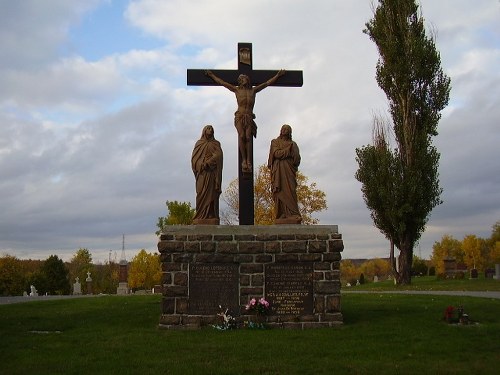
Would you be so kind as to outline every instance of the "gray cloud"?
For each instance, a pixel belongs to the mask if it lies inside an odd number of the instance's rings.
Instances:
[[[194,88],[185,86],[185,68],[236,68],[236,42],[253,41],[255,69],[304,69],[303,88],[269,88],[258,94],[255,110],[259,129],[255,145],[255,165],[266,162],[270,139],[277,136],[282,123],[290,123],[303,157],[301,171],[327,193],[329,210],[318,215],[322,224],[338,224],[346,243],[345,257],[387,256],[388,244],[373,226],[356,180],[355,148],[370,143],[372,114],[386,111],[385,97],[374,80],[377,49],[362,31],[371,14],[370,2],[334,2],[325,0],[309,3],[300,1],[245,3],[240,8],[227,1],[212,2],[138,1],[131,3],[124,17],[140,32],[148,33],[165,41],[165,48],[150,50],[135,49],[121,55],[112,51],[99,61],[88,61],[75,50],[61,54],[71,43],[67,31],[99,3],[76,7],[65,1],[53,1],[43,9],[37,2],[2,2],[0,43],[3,47],[0,57],[0,190],[0,251],[23,257],[45,258],[55,252],[67,260],[80,246],[89,248],[97,260],[107,259],[109,252],[119,249],[123,232],[131,256],[142,247],[154,252],[156,217],[166,214],[165,200],[194,201],[194,180],[189,164],[192,148],[204,124],[212,124],[224,150],[224,186],[236,176],[236,136],[232,121],[236,103],[232,93],[220,87]],[[429,256],[433,242],[448,233],[460,238],[467,233],[489,236],[491,225],[500,218],[499,196],[498,133],[500,74],[497,69],[500,51],[499,27],[494,16],[500,5],[490,1],[422,1],[425,20],[436,28],[444,69],[452,78],[452,95],[449,107],[444,112],[435,143],[441,153],[440,172],[444,203],[434,210],[420,245],[423,256]],[[38,18],[37,28],[29,27],[35,14]]]

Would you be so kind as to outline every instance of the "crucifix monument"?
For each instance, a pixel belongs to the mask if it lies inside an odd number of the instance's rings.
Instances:
[[[238,43],[238,70],[219,70],[187,69],[187,84],[202,86],[223,86],[235,93],[239,107],[235,115],[235,126],[238,132],[238,150],[239,212],[239,225],[254,225],[254,195],[253,186],[254,182],[253,169],[253,137],[256,137],[256,128],[253,111],[256,93],[268,86],[300,87],[303,83],[302,71],[253,70],[252,63],[252,43]]]

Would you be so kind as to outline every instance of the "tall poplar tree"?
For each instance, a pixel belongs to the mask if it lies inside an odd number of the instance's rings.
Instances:
[[[375,225],[390,241],[393,270],[398,284],[411,284],[411,270],[414,247],[424,230],[432,209],[441,203],[441,191],[438,175],[439,153],[432,143],[432,137],[437,135],[437,126],[441,116],[440,112],[449,102],[450,80],[442,71],[439,53],[436,49],[434,38],[426,35],[423,18],[414,0],[380,0],[373,17],[367,24],[364,31],[377,46],[380,57],[376,69],[376,77],[378,84],[386,94],[389,104],[390,121],[396,147],[391,148],[388,132],[380,118],[375,118],[374,143],[355,150],[359,168],[355,176],[362,184],[362,193]],[[399,268],[395,269],[394,246],[399,250]]]

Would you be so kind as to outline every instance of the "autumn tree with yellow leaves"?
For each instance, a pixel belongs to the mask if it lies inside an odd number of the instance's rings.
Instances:
[[[272,192],[271,177],[269,168],[264,164],[259,166],[257,173],[254,179],[254,220],[256,225],[270,225],[274,224],[274,201]],[[303,224],[319,224],[319,219],[313,217],[312,214],[327,209],[326,198],[326,194],[318,188],[315,182],[310,183],[307,177],[298,171],[296,176],[297,180],[297,198]],[[228,210],[222,210],[221,215],[221,219],[224,224],[231,225],[235,224],[238,219],[239,198],[238,195],[238,179],[233,179],[224,192],[222,198],[228,207]]]
[[[139,253],[133,258],[129,264],[128,277],[128,284],[133,289],[143,289],[148,290],[152,289],[155,285],[160,284],[162,275],[159,254],[148,253],[145,249],[141,249]]]

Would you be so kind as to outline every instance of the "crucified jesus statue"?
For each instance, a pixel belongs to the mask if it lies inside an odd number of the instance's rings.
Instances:
[[[253,87],[248,76],[243,74],[238,77],[238,85],[233,85],[216,76],[212,71],[206,69],[205,74],[218,84],[221,85],[234,92],[237,100],[238,108],[235,114],[234,124],[238,133],[238,145],[241,156],[242,163],[241,167],[243,172],[252,172],[252,148],[251,137],[256,137],[257,127],[254,121],[255,117],[253,110],[255,102],[256,94],[265,88],[275,83],[277,79],[285,74],[285,70],[279,70],[278,73],[267,81]]]

